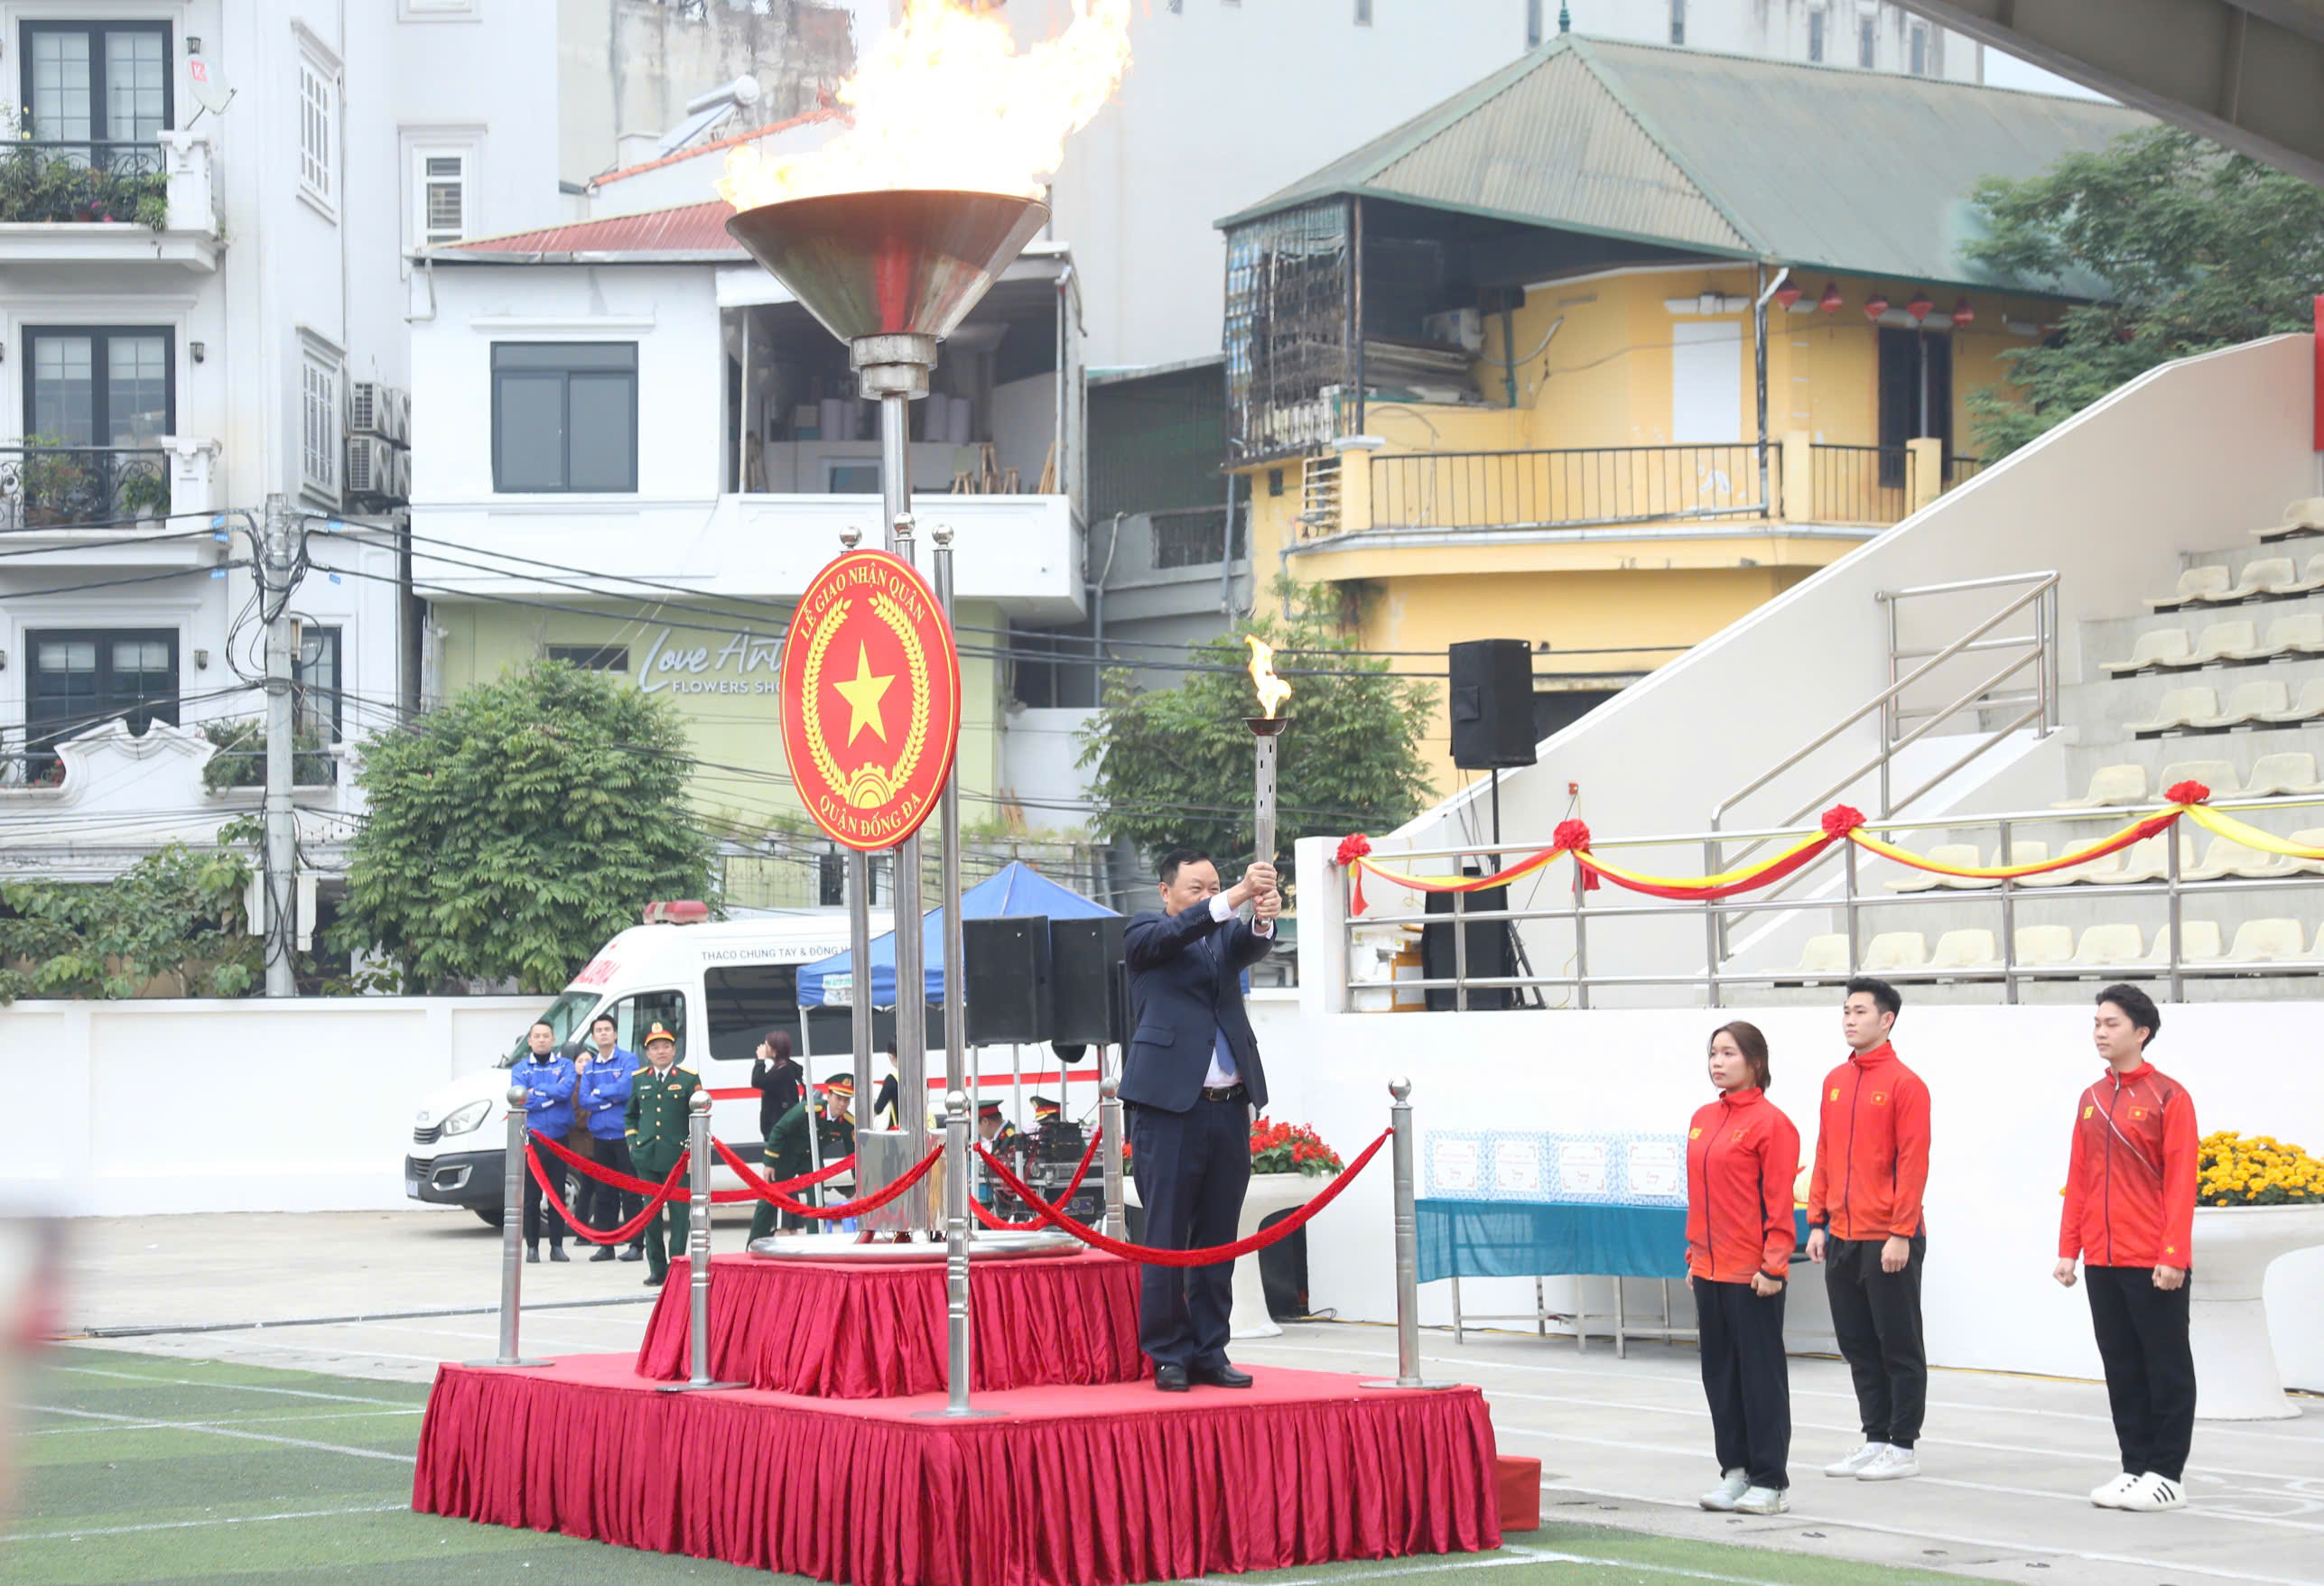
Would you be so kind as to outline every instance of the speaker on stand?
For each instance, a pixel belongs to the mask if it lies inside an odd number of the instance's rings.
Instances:
[[[1457,768],[1488,770],[1492,844],[1497,849],[1501,840],[1498,784],[1501,769],[1536,764],[1530,645],[1520,639],[1486,639],[1455,643],[1448,648],[1448,714],[1453,760]],[[1514,923],[1503,921],[1468,926],[1470,972],[1508,977],[1512,962],[1531,972]],[[1424,926],[1424,974],[1432,978],[1454,974],[1450,927]],[[1469,1006],[1508,1007],[1521,1001],[1509,988],[1470,995]],[[1475,894],[1481,909],[1507,909],[1506,886]],[[1501,939],[1488,950],[1489,960],[1501,967],[1488,971],[1479,969],[1478,933]],[[1431,933],[1442,945],[1444,969],[1429,967]],[[1453,1006],[1451,992],[1428,992],[1430,1008]],[[1449,912],[1449,900],[1431,894],[1427,906],[1429,913]],[[1492,871],[1502,868],[1501,855],[1492,856]],[[1537,988],[1533,1005],[1542,1006]]]

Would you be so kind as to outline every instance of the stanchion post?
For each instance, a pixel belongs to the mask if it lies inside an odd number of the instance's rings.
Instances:
[[[946,1092],[944,1137],[944,1225],[946,1244],[947,1341],[948,1402],[943,1410],[918,1413],[928,1416],[981,1417],[993,1413],[972,1408],[969,1400],[972,1369],[969,1189],[970,1135],[969,1102],[965,1090],[956,1086]]]
[[[1104,1233],[1117,1241],[1127,1239],[1123,1146],[1124,1106],[1119,1097],[1119,1077],[1109,1075],[1102,1084],[1102,1147],[1105,1194]]]
[[[1409,1079],[1391,1080],[1391,1161],[1399,1368],[1396,1378],[1364,1382],[1366,1387],[1425,1389],[1450,1386],[1426,1382],[1421,1376],[1418,1324],[1418,1284],[1414,1136]]]
[[[523,1206],[527,1168],[529,1089],[522,1084],[512,1084],[507,1093],[507,1122],[504,1156],[502,1234],[502,1268],[498,1351],[494,1360],[466,1363],[507,1368],[536,1368],[547,1362],[521,1359],[519,1345],[522,1275]]]
[[[710,1333],[711,1169],[711,1094],[706,1088],[694,1090],[689,1103],[689,1168],[690,1199],[687,1245],[689,1276],[691,1372],[687,1382],[658,1385],[665,1392],[729,1389],[743,1387],[743,1383],[713,1380],[711,1374],[711,1345]]]

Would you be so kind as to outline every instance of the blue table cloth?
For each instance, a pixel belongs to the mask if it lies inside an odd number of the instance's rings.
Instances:
[[[1676,1279],[1686,1276],[1686,1212],[1683,1208],[1426,1199],[1416,1202],[1420,1282],[1455,1277],[1523,1276],[1582,1274]],[[1794,1211],[1797,1237],[1804,1247],[1807,1230],[1804,1212]]]

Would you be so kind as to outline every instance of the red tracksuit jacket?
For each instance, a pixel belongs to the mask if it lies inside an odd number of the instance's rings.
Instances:
[[[2189,1268],[2192,1216],[2197,1199],[2200,1137],[2191,1098],[2181,1086],[2145,1062],[2124,1075],[2109,1071],[2083,1092],[2077,1104],[2058,1255],[2095,1266]]]
[[[1819,1128],[1808,1210],[1809,1225],[1827,1227],[1830,1238],[1855,1241],[1911,1237],[1920,1231],[1930,1144],[1929,1093],[1923,1081],[1900,1061],[1887,1043],[1866,1053],[1854,1054],[1827,1077],[1821,1093]]]
[[[1796,1241],[1793,1195],[1801,1145],[1797,1128],[1755,1086],[1728,1092],[1699,1109],[1691,1121],[1687,1148],[1688,1194],[1687,1215],[1688,1269],[1695,1277],[1716,1282],[1744,1283],[1758,1272],[1783,1279]]]

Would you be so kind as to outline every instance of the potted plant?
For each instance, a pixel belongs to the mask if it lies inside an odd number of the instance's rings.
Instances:
[[[2324,1165],[2295,1145],[2264,1136],[2246,1138],[2236,1130],[2208,1135],[2200,1143],[2197,1210],[2194,1216],[2189,1331],[2199,1387],[2199,1414],[2203,1419],[2290,1419],[2300,1413],[2284,1396],[2269,1333],[2263,1289],[2266,1268],[2281,1256],[2324,1243]]]
[[[86,454],[69,449],[61,439],[51,435],[33,435],[24,440],[20,483],[24,523],[29,526],[56,526],[86,521],[91,474]]]
[[[1272,1216],[1302,1206],[1319,1193],[1330,1177],[1343,1170],[1343,1159],[1324,1142],[1312,1127],[1258,1120],[1252,1122],[1250,1139],[1251,1174],[1237,1230],[1238,1238],[1250,1236]],[[1230,1335],[1236,1338],[1278,1336],[1281,1331],[1268,1311],[1257,1252],[1236,1259]]]
[[[160,469],[137,468],[127,473],[122,480],[118,495],[121,509],[128,517],[141,521],[167,515],[172,497],[165,465]]]

